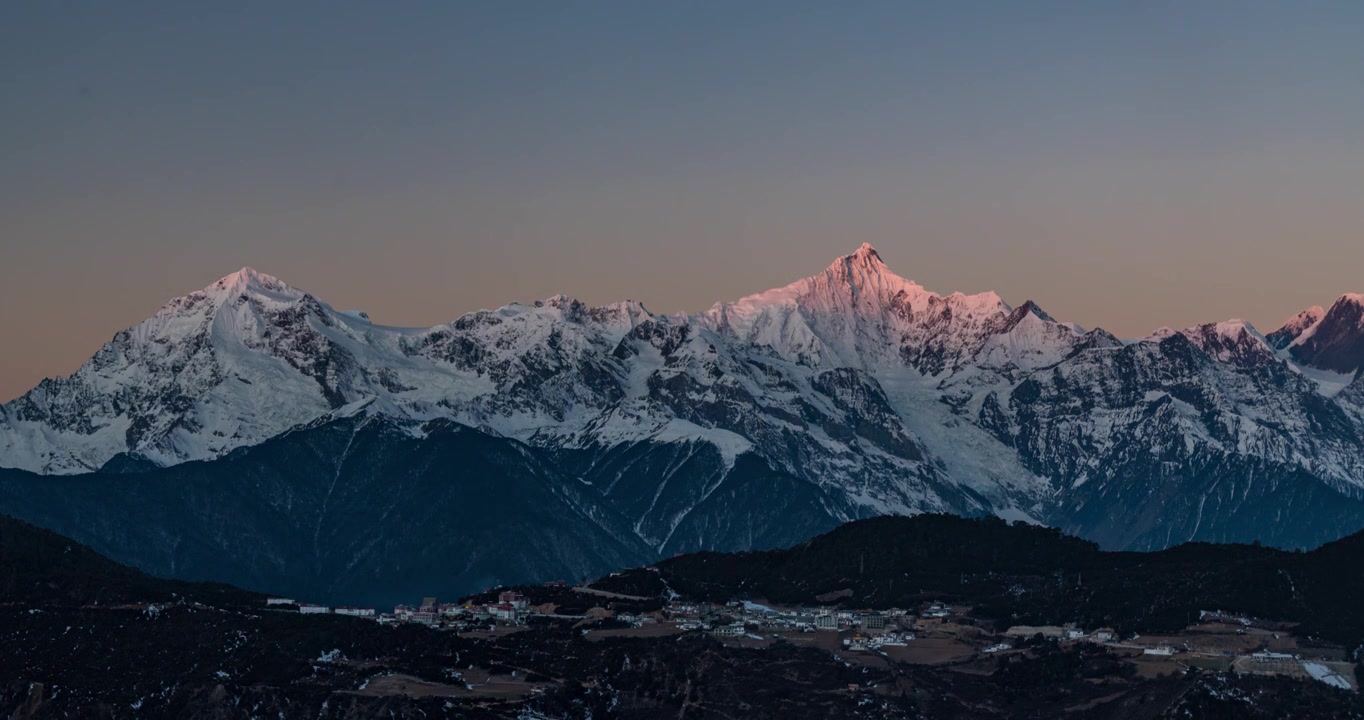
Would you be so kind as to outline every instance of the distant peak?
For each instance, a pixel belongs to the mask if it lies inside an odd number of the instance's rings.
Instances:
[[[1353,293],[1346,293],[1339,297],[1325,312],[1321,317],[1319,324],[1325,326],[1346,326],[1358,329],[1364,329],[1364,295]]]
[[[203,290],[206,294],[215,295],[225,293],[250,293],[280,295],[291,297],[302,294],[274,276],[261,272],[247,265],[235,272],[225,276]]]
[[[233,273],[228,274],[219,280],[217,284],[231,284],[238,281],[254,279],[260,277],[260,273],[252,267],[246,266]]]
[[[1325,316],[1326,312],[1325,308],[1319,305],[1315,305],[1299,313],[1285,323],[1285,327],[1296,327],[1300,329],[1304,328],[1316,322]]]
[[[640,323],[653,317],[641,302],[629,299],[599,306],[590,306],[573,297],[563,294],[558,294],[534,303],[535,308],[550,308],[558,311],[565,320],[580,323],[594,323],[605,327],[629,329]]]
[[[281,286],[285,285],[278,278],[258,271],[250,266],[244,266],[239,270],[226,276],[217,281],[214,285],[223,287],[252,285],[275,286]]]
[[[1316,368],[1343,374],[1359,372],[1364,366],[1364,294],[1346,293],[1338,298],[1325,312],[1320,319],[1299,333],[1289,346],[1294,358],[1300,362]]]
[[[869,243],[864,242],[859,247],[850,257],[859,258],[874,258],[879,260],[879,254],[873,246]]]
[[[825,271],[854,284],[862,282],[878,282],[884,278],[898,278],[884,263],[875,249],[869,243],[863,243],[857,250],[850,254],[835,259]]]
[[[868,243],[863,243],[856,251],[834,262],[835,266],[842,265],[848,268],[878,274],[890,272],[873,246]]]
[[[1246,332],[1258,335],[1259,333],[1252,323],[1241,318],[1233,318],[1213,324],[1213,327],[1219,332],[1225,334],[1236,334]]]
[[[1238,317],[1226,320],[1199,324],[1186,328],[1179,334],[1189,335],[1219,335],[1225,337],[1237,337],[1244,334],[1260,337],[1260,332],[1249,322]],[[1169,328],[1163,328],[1156,333],[1158,335]]]
[[[1015,313],[1021,316],[1032,314],[1042,320],[1053,323],[1057,322],[1054,318],[1040,308],[1033,300],[1029,299],[1013,311]]]
[[[1286,322],[1278,329],[1268,335],[1267,339],[1275,349],[1283,349],[1292,343],[1323,319],[1326,313],[1325,309],[1318,305],[1299,312]]]

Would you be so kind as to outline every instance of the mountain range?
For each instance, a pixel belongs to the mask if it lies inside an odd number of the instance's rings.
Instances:
[[[1237,319],[1127,339],[1055,320],[1030,300],[1014,307],[993,293],[939,295],[893,273],[867,244],[814,276],[691,315],[655,315],[633,300],[594,308],[566,296],[471,313],[436,328],[388,328],[248,268],[165,305],[155,316],[117,335],[70,377],[47,380],[0,410],[0,510],[56,530],[150,572],[333,599],[380,601],[530,579],[575,578],[694,550],[751,550],[788,545],[857,517],[931,512],[998,516],[1050,525],[1113,549],[1158,549],[1193,540],[1311,548],[1364,527],[1364,296],[1344,294],[1328,308],[1310,308],[1267,336]]]

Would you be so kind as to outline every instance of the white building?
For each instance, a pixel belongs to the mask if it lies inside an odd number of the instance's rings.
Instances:
[[[501,603],[487,606],[487,610],[491,616],[497,619],[509,622],[516,622],[518,615],[518,611],[515,606],[509,603]]]
[[[300,614],[329,614],[331,611],[330,607],[314,604],[305,603],[298,606]]]
[[[359,617],[373,617],[377,614],[374,608],[341,607],[335,609],[335,614]]]
[[[292,605],[296,604],[294,600],[289,598],[269,597],[266,601],[266,606],[287,605]]]
[[[744,624],[740,622],[736,622],[729,625],[723,625],[716,628],[711,632],[720,636],[728,636],[735,637],[744,634],[745,630]]]

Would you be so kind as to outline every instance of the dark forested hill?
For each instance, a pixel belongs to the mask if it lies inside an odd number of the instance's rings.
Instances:
[[[580,578],[647,562],[658,557],[629,530],[628,524],[579,483],[565,482],[551,465],[531,455],[523,445],[443,421],[430,425],[424,438],[414,438],[383,418],[345,418],[292,432],[211,462],[196,462],[113,475],[105,473],[50,477],[0,469],[0,511],[78,539],[109,556],[159,576],[215,581],[332,604],[392,604],[427,595],[456,595],[501,583],[554,578]]]
[[[1358,610],[1364,587],[1364,532],[1307,552],[1291,552],[1258,546],[1193,543],[1151,553],[1101,551],[1095,544],[1064,535],[1055,529],[1008,522],[994,518],[968,519],[945,515],[907,517],[884,517],[853,522],[789,549],[744,553],[699,553],[666,560],[657,565],[658,577],[684,596],[720,600],[749,596],[790,603],[819,603],[821,598],[854,607],[905,607],[928,599],[953,599],[976,604],[977,612],[1000,619],[1042,623],[1076,621],[1090,627],[1111,625],[1123,630],[1159,631],[1182,628],[1202,610],[1221,610],[1303,623],[1304,631],[1355,647],[1364,641],[1364,620]],[[658,581],[648,571],[634,571],[617,584],[636,582],[645,590]]]
[[[193,583],[156,578],[108,559],[87,547],[55,533],[0,514],[0,603],[44,605],[113,605],[127,603],[194,601],[214,603],[260,604],[265,596],[216,583]]]

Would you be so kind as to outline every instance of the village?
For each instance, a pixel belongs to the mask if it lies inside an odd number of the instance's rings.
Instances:
[[[526,630],[534,622],[555,620],[575,623],[589,642],[611,637],[661,637],[691,632],[706,632],[728,645],[763,649],[779,642],[820,648],[849,663],[883,667],[893,663],[939,665],[963,672],[989,674],[1004,657],[1025,653],[1043,643],[1091,643],[1105,648],[1132,666],[1135,677],[1158,677],[1194,668],[1251,675],[1277,675],[1358,692],[1357,680],[1342,648],[1301,645],[1287,624],[1210,611],[1201,612],[1197,620],[1177,634],[1120,637],[1112,628],[1084,629],[1073,624],[998,627],[970,615],[971,607],[931,602],[909,609],[857,610],[799,606],[788,607],[753,601],[707,603],[640,597],[555,581],[536,587],[493,589],[460,603],[441,603],[429,596],[416,606],[397,605],[391,613],[378,613],[375,608],[331,607],[271,597],[266,604],[274,609],[356,617],[383,624],[415,623],[469,637],[487,638]]]

